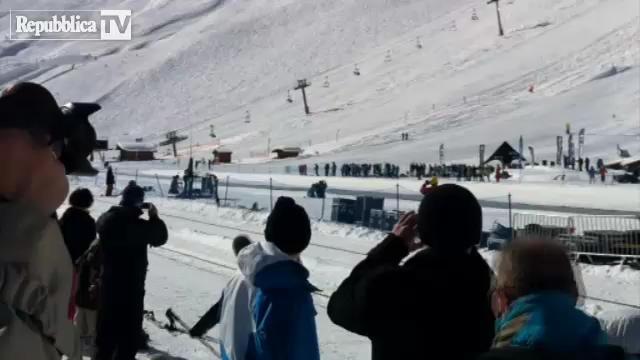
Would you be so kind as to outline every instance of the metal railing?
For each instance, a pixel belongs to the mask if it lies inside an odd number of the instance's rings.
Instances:
[[[615,257],[640,259],[640,216],[556,216],[529,214],[514,214],[514,239],[529,237],[559,241],[563,243],[569,251],[576,255],[611,256]]]

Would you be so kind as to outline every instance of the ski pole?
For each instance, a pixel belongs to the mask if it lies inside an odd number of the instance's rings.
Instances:
[[[189,327],[170,307],[166,312],[166,315],[169,320],[177,322],[184,330],[188,331]],[[216,357],[221,358],[220,354],[211,344],[204,340],[200,338],[196,338],[199,342],[213,353]]]

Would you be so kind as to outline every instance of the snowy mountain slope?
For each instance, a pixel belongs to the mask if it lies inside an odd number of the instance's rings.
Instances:
[[[249,163],[264,162],[268,145],[301,146],[322,160],[389,160],[405,163],[415,160],[436,161],[439,143],[447,144],[447,161],[476,159],[477,145],[485,142],[490,150],[504,140],[515,142],[522,133],[527,144],[535,146],[540,157],[550,158],[555,151],[555,136],[561,134],[567,121],[575,128],[586,127],[588,156],[614,157],[617,143],[639,152],[638,131],[640,85],[637,80],[640,50],[637,46],[640,8],[636,0],[571,0],[509,1],[502,8],[507,36],[498,39],[494,8],[472,0],[439,2],[372,0],[307,2],[286,0],[265,2],[255,1],[118,1],[66,2],[68,8],[134,8],[134,39],[130,42],[100,42],[88,43],[30,42],[27,47],[4,41],[1,53],[14,55],[0,58],[0,82],[22,78],[45,82],[64,100],[99,100],[105,108],[94,120],[100,131],[114,140],[141,137],[158,141],[168,129],[183,129],[192,134],[196,155],[207,155],[220,143],[235,151],[234,159]],[[293,93],[294,104],[285,103],[287,90],[300,77],[308,77],[314,85],[307,90],[313,115],[304,116],[299,93]],[[210,124],[216,125],[217,140],[208,138]],[[402,130],[410,133],[411,142],[399,142]],[[625,72],[603,77],[613,66]],[[351,73],[356,62],[362,73],[358,78]],[[41,0],[38,7],[52,7],[54,2]],[[247,109],[251,114],[251,123],[244,122]],[[470,20],[474,8],[480,20]],[[327,77],[331,87],[321,86]],[[415,46],[419,36],[423,49]],[[17,0],[1,6],[16,6]],[[78,64],[71,72],[68,63]],[[389,50],[391,61],[384,61]],[[526,91],[533,84],[535,93]]]

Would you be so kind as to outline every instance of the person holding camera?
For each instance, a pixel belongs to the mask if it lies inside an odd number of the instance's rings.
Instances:
[[[339,326],[370,339],[372,344],[372,360],[462,359],[473,359],[490,348],[494,333],[494,320],[488,294],[494,274],[474,246],[480,241],[482,227],[482,210],[475,196],[465,188],[454,184],[446,184],[437,187],[424,196],[417,213],[406,213],[385,240],[370,251],[365,259],[358,264],[331,297],[327,308],[330,319]],[[413,256],[407,256],[417,250]]]
[[[4,90],[0,97],[0,167],[2,174],[0,178],[0,354],[3,359],[22,359],[39,360],[60,359],[61,354],[76,357],[79,349],[79,339],[69,313],[69,306],[72,299],[73,266],[58,225],[53,216],[66,197],[69,189],[66,174],[81,173],[95,173],[87,159],[95,143],[95,132],[88,121],[88,116],[100,108],[97,104],[68,104],[60,109],[51,93],[41,85],[26,82],[16,84]]]
[[[101,285],[96,344],[97,350],[94,360],[113,359],[134,359],[138,349],[144,348],[148,339],[142,328],[144,305],[145,283],[148,264],[147,250],[149,246],[158,247],[167,243],[168,233],[166,225],[159,217],[157,208],[152,204],[144,202],[145,192],[140,186],[132,185],[123,190],[120,206],[113,206],[97,220],[97,227],[102,251],[103,271]],[[148,219],[141,218],[144,209],[148,209]]]

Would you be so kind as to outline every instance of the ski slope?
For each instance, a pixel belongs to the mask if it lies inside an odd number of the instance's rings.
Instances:
[[[498,38],[494,7],[476,0],[334,0],[312,1],[276,0],[30,0],[5,0],[0,3],[0,31],[8,34],[8,9],[130,9],[134,12],[132,42],[20,42],[0,41],[0,85],[22,80],[37,81],[51,89],[60,101],[98,101],[104,108],[92,118],[101,138],[109,138],[111,144],[141,137],[155,143],[168,131],[178,129],[191,139],[179,145],[182,158],[190,155],[211,157],[211,151],[220,145],[233,150],[235,163],[223,173],[283,172],[286,165],[317,162],[392,162],[407,166],[411,161],[437,162],[439,144],[446,144],[446,162],[476,162],[478,145],[486,143],[489,152],[506,139],[516,146],[519,135],[524,136],[526,146],[535,146],[538,159],[555,158],[555,136],[563,134],[567,121],[575,129],[587,128],[586,157],[613,159],[617,143],[636,156],[640,151],[640,93],[639,2],[635,0],[504,0],[501,7],[507,36]],[[160,314],[171,305],[191,323],[218,297],[234,265],[229,244],[240,228],[259,240],[266,214],[248,214],[241,210],[217,209],[205,203],[189,203],[152,198],[171,227],[168,248],[152,251],[146,305]],[[383,234],[314,221],[314,244],[303,257],[315,283],[328,295]],[[630,187],[549,186],[548,174],[541,182],[533,173],[524,184],[478,185],[473,192],[490,197],[514,192],[531,202],[567,204],[567,191],[575,205],[636,210],[638,191]],[[640,305],[638,272],[624,265],[581,267],[587,295]],[[370,359],[369,342],[332,325],[323,309],[326,299],[316,298],[322,359]],[[212,355],[194,341],[149,327],[157,353],[145,358],[186,359],[210,359]],[[301,146],[306,152],[303,160],[272,161],[267,151],[278,146]],[[288,92],[301,77],[313,83],[308,92],[312,115],[304,115],[299,92],[292,92],[293,104],[285,101]],[[590,300],[583,306],[594,315],[614,305]],[[92,212],[96,216],[107,209],[113,199],[100,199]],[[347,188],[361,188],[363,184],[341,179],[337,185]],[[309,179],[280,178],[295,184],[308,184]],[[410,141],[400,142],[400,132],[409,132]],[[209,125],[215,126],[216,139],[209,137]],[[496,253],[482,253],[491,263]],[[225,227],[202,224],[214,220]],[[168,169],[160,165],[149,174]],[[362,75],[352,74],[356,63]],[[474,9],[480,20],[470,19]],[[395,186],[381,181],[384,188]]]
[[[501,4],[506,37],[498,38],[494,7],[475,1],[366,0],[307,2],[287,0],[189,1],[172,2],[165,0],[127,1],[117,0],[71,1],[37,0],[28,7],[77,9],[122,8],[134,10],[132,42],[0,42],[0,82],[31,80],[46,83],[62,101],[99,101],[104,109],[93,118],[101,137],[108,137],[112,143],[139,137],[158,142],[167,130],[180,129],[192,139],[180,145],[185,157],[190,143],[196,156],[209,156],[212,149],[222,145],[233,150],[236,162],[263,170],[274,165],[266,151],[277,146],[301,146],[314,161],[393,161],[405,165],[412,161],[437,161],[439,144],[446,144],[446,161],[476,161],[478,144],[485,143],[489,152],[506,139],[514,143],[523,134],[526,146],[534,146],[539,159],[551,159],[555,153],[555,136],[563,133],[567,121],[576,129],[587,128],[585,156],[615,158],[617,144],[639,153],[640,100],[638,31],[640,6],[637,0],[509,0]],[[312,115],[305,116],[299,93],[292,92],[293,104],[284,100],[298,78],[307,78],[313,83],[308,92]],[[0,5],[0,10],[25,7],[20,0],[9,0]],[[411,141],[401,142],[399,132],[409,132]],[[209,125],[215,125],[216,140],[209,137]],[[351,74],[356,63],[362,76]],[[6,12],[0,27],[7,30]],[[245,122],[245,112],[250,111],[250,123]],[[479,21],[470,19],[475,8]],[[415,47],[418,36],[423,49]],[[300,161],[276,162],[283,165]],[[533,84],[535,93],[526,91]]]

